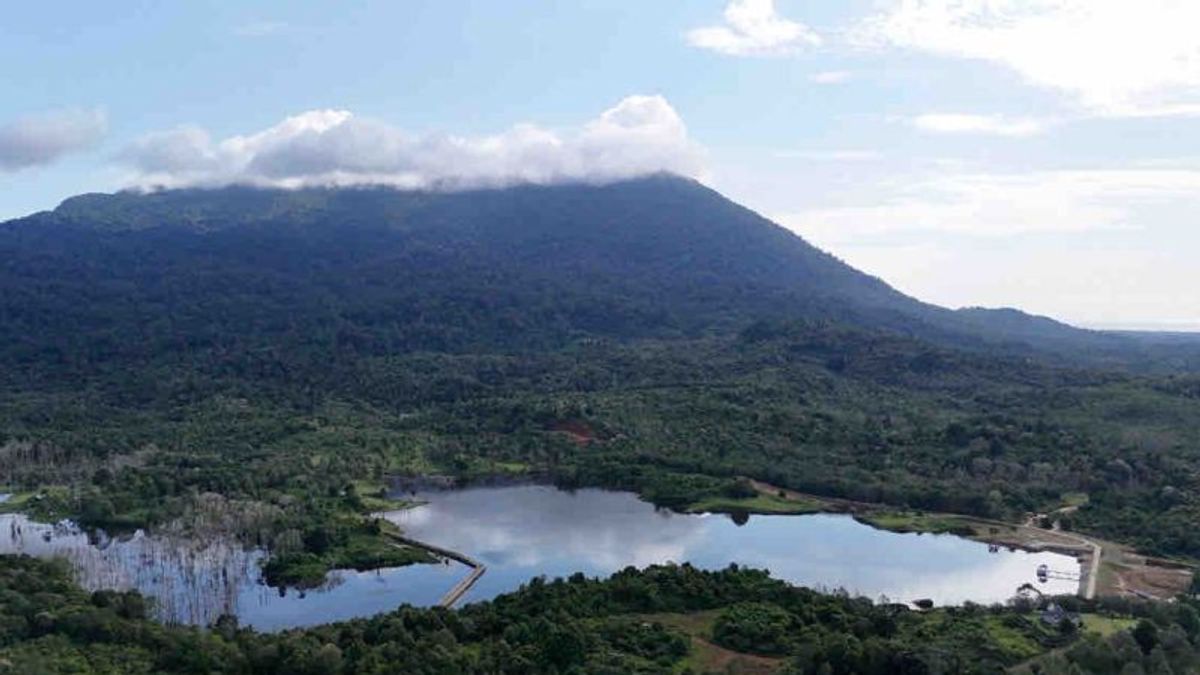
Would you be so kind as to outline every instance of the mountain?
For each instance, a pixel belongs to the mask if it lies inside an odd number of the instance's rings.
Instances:
[[[945,309],[915,300],[823,253],[792,233],[691,180],[657,176],[607,185],[528,186],[454,193],[361,189],[262,190],[245,187],[79,196],[53,210],[0,225],[0,482],[26,490],[59,487],[39,508],[43,517],[71,517],[88,526],[134,528],[232,513],[240,537],[287,552],[275,568],[281,578],[338,564],[369,531],[353,480],[376,486],[384,475],[437,473],[469,478],[507,471],[550,477],[562,484],[632,490],[659,505],[685,509],[713,498],[747,497],[736,475],[807,493],[921,510],[1015,519],[1081,493],[1089,499],[1073,516],[1075,526],[1158,555],[1200,556],[1198,377],[1177,374],[1198,364],[1196,342],[1087,331],[1013,310]],[[1171,378],[1123,371],[1172,370]]]
[[[0,224],[0,363],[21,367],[33,363],[82,366],[194,358],[198,352],[300,351],[320,360],[341,353],[376,355],[415,350],[468,351],[547,349],[582,339],[666,338],[736,332],[757,321],[825,321],[896,333],[946,346],[1089,363],[1145,366],[1154,362],[1156,347],[1127,336],[1082,330],[1010,310],[950,310],[919,302],[806,243],[802,238],[691,180],[661,175],[607,185],[528,186],[450,193],[380,188],[279,190],[238,187],[85,195],[68,199],[55,210]]]

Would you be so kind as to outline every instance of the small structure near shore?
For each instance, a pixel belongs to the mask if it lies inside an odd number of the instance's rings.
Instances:
[[[1047,564],[1042,564],[1037,567],[1036,575],[1039,582],[1044,583],[1051,579],[1077,581],[1081,579],[1082,573],[1061,571],[1050,569]]]
[[[1069,622],[1073,624],[1077,627],[1082,623],[1080,616],[1075,613],[1069,612],[1056,602],[1051,602],[1040,613],[1040,621],[1048,626],[1056,628],[1061,627],[1064,622]]]

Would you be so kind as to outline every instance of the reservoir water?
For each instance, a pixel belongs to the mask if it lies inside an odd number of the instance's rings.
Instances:
[[[567,492],[544,486],[508,486],[432,492],[416,495],[427,504],[383,515],[403,528],[407,536],[467,554],[487,565],[487,571],[462,602],[484,600],[515,589],[534,576],[566,576],[577,571],[601,577],[626,567],[686,561],[703,568],[722,568],[732,563],[769,569],[774,576],[796,584],[906,602],[927,597],[939,604],[1004,602],[1023,583],[1034,582],[1038,564],[1065,571],[1078,571],[1076,560],[1059,554],[987,549],[986,545],[948,535],[898,534],[877,530],[842,515],[752,516],[741,526],[725,515],[685,515],[662,511],[628,493],[587,490]],[[430,607],[468,571],[458,563],[419,565],[369,572],[335,571],[322,587],[303,592],[270,588],[261,582],[259,565],[265,553],[224,540],[204,541],[141,533],[119,538],[84,533],[69,523],[39,524],[17,514],[0,515],[0,552],[66,558],[84,588],[137,589],[156,599],[156,614],[164,621],[206,625],[223,613],[236,614],[242,624],[269,631],[384,613],[405,603]],[[1045,593],[1075,593],[1075,582],[1053,580],[1037,587]]]
[[[154,599],[156,617],[164,621],[208,626],[222,614],[236,614],[241,624],[267,631],[333,622],[390,611],[405,603],[422,606],[433,605],[465,572],[459,564],[431,564],[364,572],[341,570],[330,573],[323,586],[303,591],[273,589],[261,581],[260,562],[265,554],[260,549],[247,549],[229,540],[202,542],[176,537],[150,536],[140,531],[127,537],[90,536],[68,522],[51,525],[31,522],[23,515],[0,515],[0,553],[22,553],[41,558],[64,558],[75,571],[77,580],[85,589],[136,589]]]
[[[1005,602],[1022,583],[1036,583],[1037,565],[1047,564],[1051,569],[1078,572],[1077,560],[1061,554],[1003,550],[993,552],[984,544],[951,535],[901,534],[874,529],[846,515],[752,516],[741,526],[724,514],[679,514],[654,508],[631,494],[588,489],[571,493],[544,486],[510,486],[417,494],[427,505],[385,515],[413,538],[469,554],[487,566],[487,572],[464,598],[464,602],[483,600],[514,589],[533,576],[566,576],[579,570],[591,576],[605,576],[626,567],[685,561],[701,568],[720,569],[732,563],[767,569],[776,577],[800,585],[829,590],[844,589],[856,595],[907,602],[926,597],[943,604]],[[1047,594],[1071,594],[1077,591],[1077,582],[1052,580],[1037,587]]]

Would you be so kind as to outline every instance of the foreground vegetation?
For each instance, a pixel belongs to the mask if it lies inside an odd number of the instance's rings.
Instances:
[[[147,602],[135,593],[84,592],[72,585],[63,566],[26,557],[0,557],[0,672],[27,673],[367,674],[372,673],[650,673],[701,672],[735,654],[785,673],[998,673],[1015,666],[1039,673],[1066,673],[1074,665],[1090,673],[1124,673],[1131,663],[1153,672],[1190,672],[1199,665],[1200,620],[1190,601],[1173,606],[1126,601],[1077,607],[1089,610],[1083,629],[1045,626],[1027,606],[985,608],[976,606],[920,612],[792,587],[751,569],[704,572],[687,566],[624,570],[604,582],[576,577],[548,582],[536,579],[517,592],[455,611],[403,607],[378,617],[276,634],[258,634],[223,616],[210,630],[160,625],[146,619]],[[1103,621],[1103,631],[1088,628]],[[1166,664],[1175,670],[1152,670]]]
[[[756,493],[733,476],[748,476],[795,491],[911,509],[1013,520],[1088,497],[1063,523],[1164,557],[1200,557],[1200,455],[1200,407],[1190,381],[1062,370],[937,350],[916,342],[822,325],[791,324],[684,343],[585,344],[550,353],[495,355],[412,354],[317,365],[282,353],[281,373],[176,371],[166,366],[95,374],[75,389],[7,387],[0,399],[0,481],[40,496],[36,508],[93,526],[117,529],[174,522],[223,529],[279,555],[310,554],[330,563],[346,556],[328,552],[368,534],[376,494],[359,494],[355,480],[379,484],[390,474],[447,473],[468,480],[478,475],[515,471],[571,485],[632,489],[658,504],[677,509],[804,511],[810,506]]]

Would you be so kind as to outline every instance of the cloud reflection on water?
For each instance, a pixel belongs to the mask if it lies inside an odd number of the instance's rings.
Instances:
[[[565,576],[579,570],[591,575],[606,575],[625,567],[684,561],[706,568],[723,568],[731,562],[768,569],[776,576],[798,584],[825,589],[841,588],[873,598],[883,595],[900,601],[931,597],[940,604],[964,602],[1004,602],[1023,583],[1034,581],[1036,567],[1043,562],[1056,569],[1075,571],[1078,563],[1064,555],[1003,550],[991,554],[985,545],[948,535],[900,534],[876,530],[842,515],[786,516],[754,516],[741,527],[725,516],[685,515],[661,511],[629,494],[592,490],[565,492],[543,486],[516,486],[423,494],[427,505],[386,515],[412,537],[477,556],[489,569],[468,598],[474,601],[516,588],[533,576]],[[1038,586],[1045,592],[1074,593],[1074,582],[1058,581]]]

